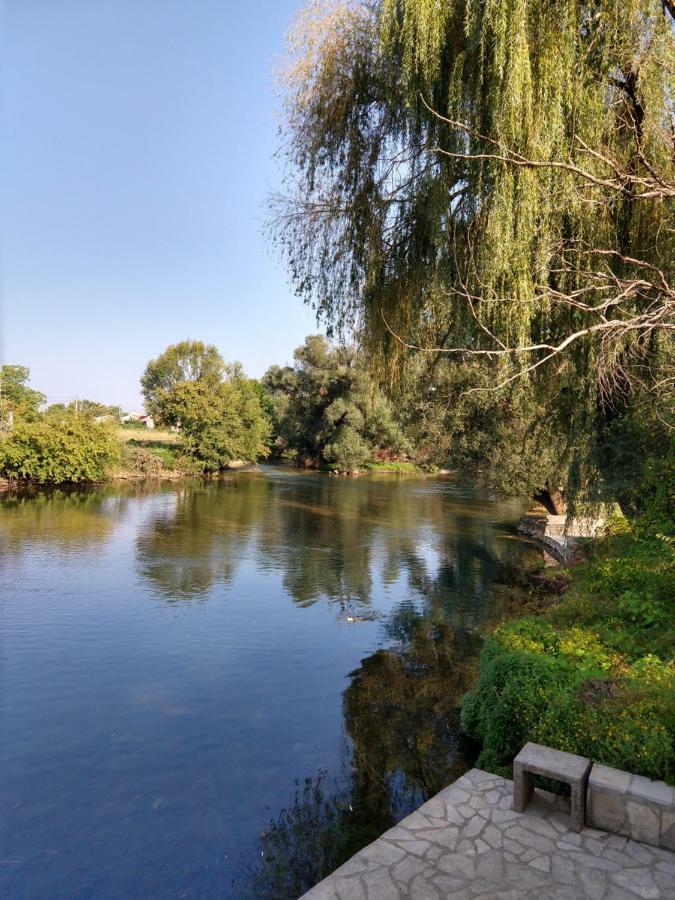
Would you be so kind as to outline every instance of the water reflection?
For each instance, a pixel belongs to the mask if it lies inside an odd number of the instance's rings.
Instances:
[[[46,547],[53,546],[62,552],[76,551],[88,546],[99,545],[110,536],[126,501],[123,496],[106,496],[100,491],[77,491],[56,490],[47,492],[9,491],[0,496],[3,502],[0,520],[0,553],[4,555],[25,552],[27,540],[37,546]]]
[[[228,584],[249,548],[260,572],[280,571],[285,590],[299,606],[308,607],[322,599],[336,603],[343,612],[357,604],[368,606],[372,601],[374,580],[387,587],[405,575],[413,592],[426,597],[432,591],[446,597],[448,610],[466,625],[465,613],[480,617],[480,604],[489,598],[495,575],[510,554],[516,562],[522,554],[522,545],[510,546],[476,498],[458,498],[448,507],[448,492],[418,482],[377,480],[339,481],[319,476],[291,474],[273,469],[262,474],[246,473],[195,489],[175,490],[144,524],[137,537],[138,570],[171,602],[205,597],[216,584]],[[513,520],[513,505],[496,511]]]
[[[370,654],[352,674],[342,702],[348,739],[341,776],[331,781],[323,771],[297,788],[291,807],[282,811],[261,836],[260,862],[254,873],[243,880],[243,894],[251,881],[254,896],[284,900],[294,900],[423,802],[465,771],[472,761],[470,748],[463,743],[459,729],[459,700],[468,688],[479,645],[477,636],[454,629],[437,617],[416,611],[411,604],[402,604],[391,614],[385,626],[389,634],[397,636],[394,644]]]
[[[250,475],[185,489],[180,488],[171,493],[139,530],[136,541],[138,572],[171,603],[187,600],[204,599],[215,584],[228,584],[233,578],[239,563],[265,515],[269,485],[266,479]]]
[[[292,899],[462,771],[470,760],[460,738],[458,708],[476,662],[480,626],[501,614],[530,552],[514,535],[518,504],[499,505],[441,480],[376,479],[344,480],[271,468],[210,483],[136,484],[76,491],[7,495],[0,504],[0,576],[3,676],[0,694],[0,804],[8,813],[0,825],[0,842],[17,865],[0,868],[0,896],[255,896]],[[138,857],[150,862],[139,876]]]

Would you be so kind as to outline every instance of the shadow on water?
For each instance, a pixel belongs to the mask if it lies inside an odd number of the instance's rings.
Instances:
[[[0,871],[2,896],[219,896],[295,898],[465,770],[473,758],[459,727],[459,704],[474,675],[482,627],[513,603],[523,567],[539,564],[540,554],[514,536],[520,504],[501,504],[444,480],[384,479],[343,480],[266,467],[258,473],[238,473],[216,482],[118,485],[85,490],[11,493],[0,499],[0,574],[5,614],[0,759],[4,769],[3,808],[10,810],[0,834],[7,857],[18,862]]]

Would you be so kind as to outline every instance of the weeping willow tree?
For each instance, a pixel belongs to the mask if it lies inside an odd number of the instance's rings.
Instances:
[[[284,152],[288,163],[287,192],[272,199],[272,219],[298,290],[332,328],[357,331],[385,378],[397,383],[412,358],[429,355],[430,371],[446,360],[481,370],[475,384],[462,394],[490,392],[494,403],[537,411],[533,429],[546,418],[549,435],[560,444],[558,480],[590,481],[599,436],[630,409],[647,404],[667,432],[673,381],[673,332],[675,328],[675,6],[669,0],[319,0],[303,10],[290,37],[291,60],[282,75],[285,94]]]

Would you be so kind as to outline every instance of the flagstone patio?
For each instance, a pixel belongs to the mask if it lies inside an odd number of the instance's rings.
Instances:
[[[571,830],[568,801],[539,790],[522,814],[512,809],[513,782],[474,768],[446,788],[304,895],[303,900],[452,900],[602,900],[675,900],[675,854],[619,836],[586,827],[578,834]]]

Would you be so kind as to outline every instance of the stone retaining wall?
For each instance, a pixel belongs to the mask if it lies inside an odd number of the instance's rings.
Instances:
[[[605,766],[596,764],[592,769],[588,780],[586,822],[591,827],[620,834],[641,842],[675,851],[675,789],[665,784]]]

